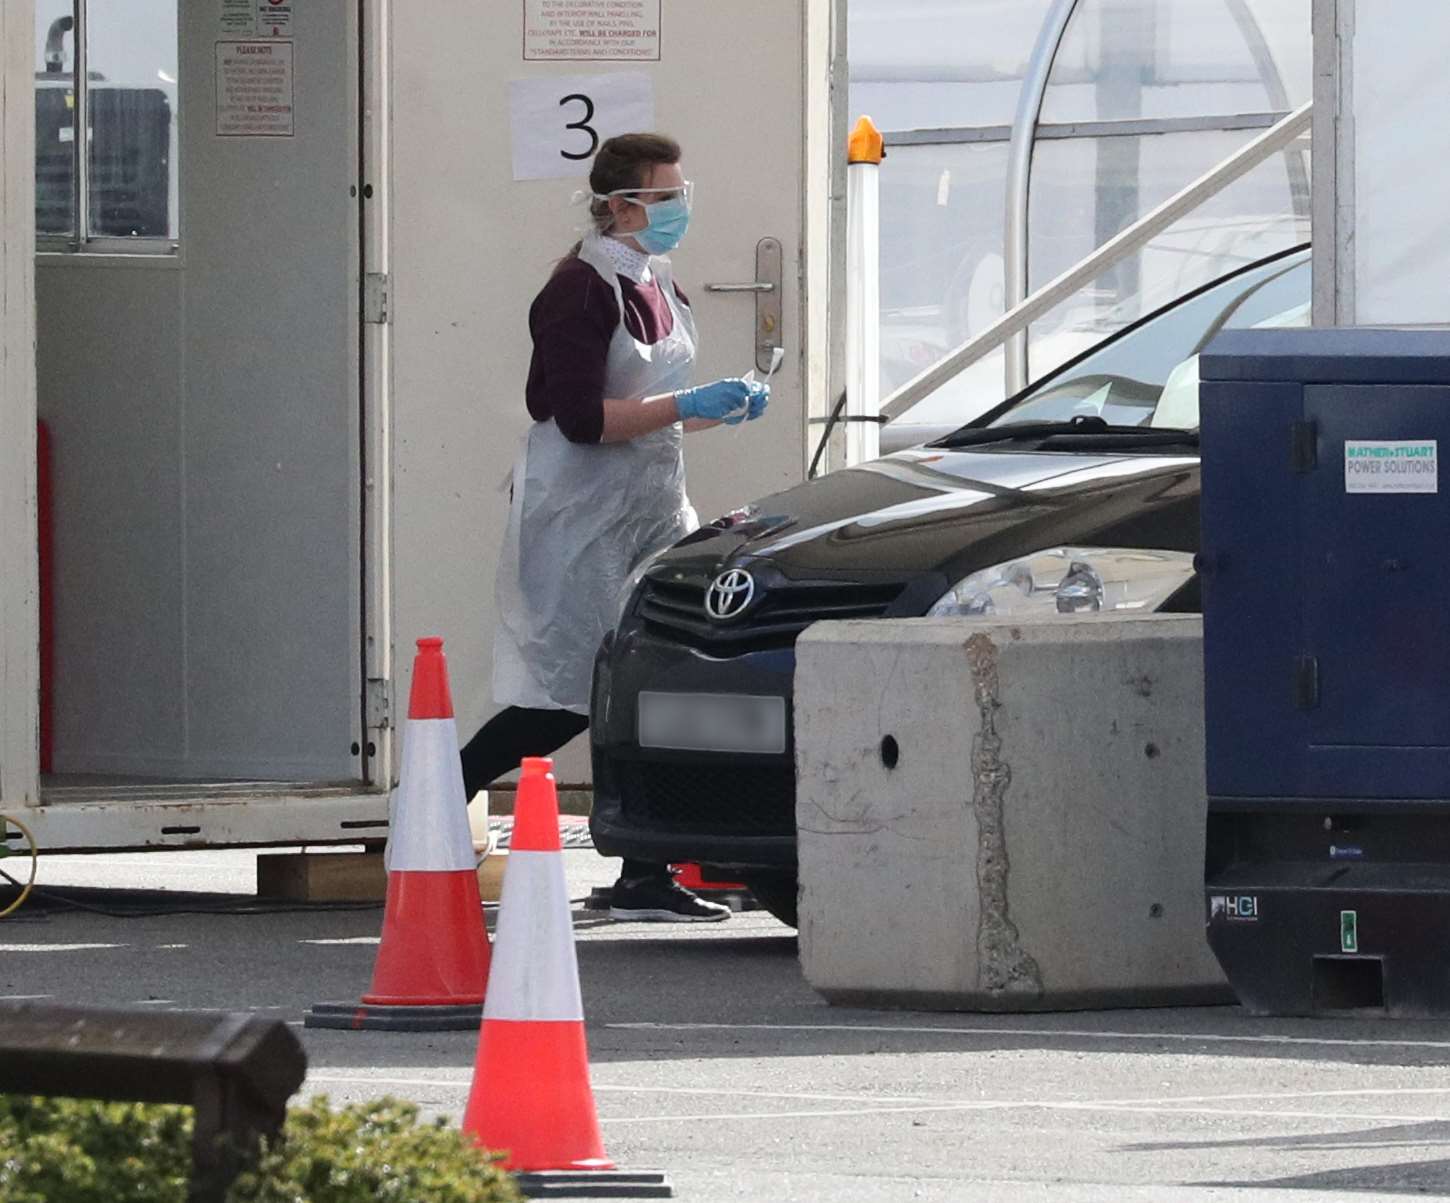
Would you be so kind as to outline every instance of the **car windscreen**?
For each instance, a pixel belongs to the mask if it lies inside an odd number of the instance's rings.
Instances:
[[[1260,326],[1307,324],[1310,289],[1310,264],[1306,256],[1275,262],[1224,281],[1151,318],[1039,384],[992,418],[988,425],[1030,422],[1061,422],[1081,416],[1101,418],[1112,426],[1196,427],[1198,423],[1196,356],[1219,330]]]

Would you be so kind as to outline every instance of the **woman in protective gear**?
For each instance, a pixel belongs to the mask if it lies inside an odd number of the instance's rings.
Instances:
[[[468,797],[530,757],[548,756],[587,728],[594,654],[616,620],[620,594],[635,564],[698,528],[697,517],[686,495],[682,446],[684,434],[759,419],[768,404],[769,385],[733,378],[691,387],[698,340],[688,300],[674,282],[667,253],[680,243],[689,224],[693,191],[681,170],[679,144],[659,134],[628,134],[605,141],[594,158],[590,174],[592,230],[562,260],[531,305],[529,323],[534,347],[525,396],[532,421],[515,465],[508,526],[495,584],[499,619],[494,648],[494,696],[503,709],[468,741],[461,754]],[[626,860],[613,890],[611,914],[619,919],[691,922],[722,920],[730,909],[699,898],[676,884],[664,866]]]

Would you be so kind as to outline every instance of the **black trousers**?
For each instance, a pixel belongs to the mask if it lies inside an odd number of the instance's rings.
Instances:
[[[461,751],[465,796],[469,798],[501,777],[517,769],[524,758],[547,757],[588,729],[588,718],[568,711],[509,707],[497,714],[470,739]],[[622,878],[637,879],[664,875],[668,872],[662,865],[626,859],[621,870]]]

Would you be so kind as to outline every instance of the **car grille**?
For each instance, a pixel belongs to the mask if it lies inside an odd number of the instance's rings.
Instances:
[[[761,599],[743,618],[717,623],[705,616],[705,584],[646,579],[638,613],[648,626],[665,630],[690,645],[736,653],[771,646],[789,646],[806,627],[817,620],[866,619],[882,617],[906,587],[900,582],[866,584],[836,581],[791,583],[766,588]]]
[[[790,764],[770,766],[618,762],[618,769],[623,816],[629,824],[655,831],[725,835],[788,836],[795,834],[795,779]]]

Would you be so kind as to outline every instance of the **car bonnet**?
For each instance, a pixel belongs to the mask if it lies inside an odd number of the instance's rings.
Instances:
[[[1008,556],[1036,549],[1021,544],[1096,530],[1103,533],[1167,504],[1186,501],[1196,507],[1198,456],[919,448],[826,476],[737,510],[691,536],[666,558],[674,562],[706,556],[720,565],[748,558],[770,558],[788,572],[818,571],[872,574],[931,570],[954,566],[979,545],[1009,544]]]

